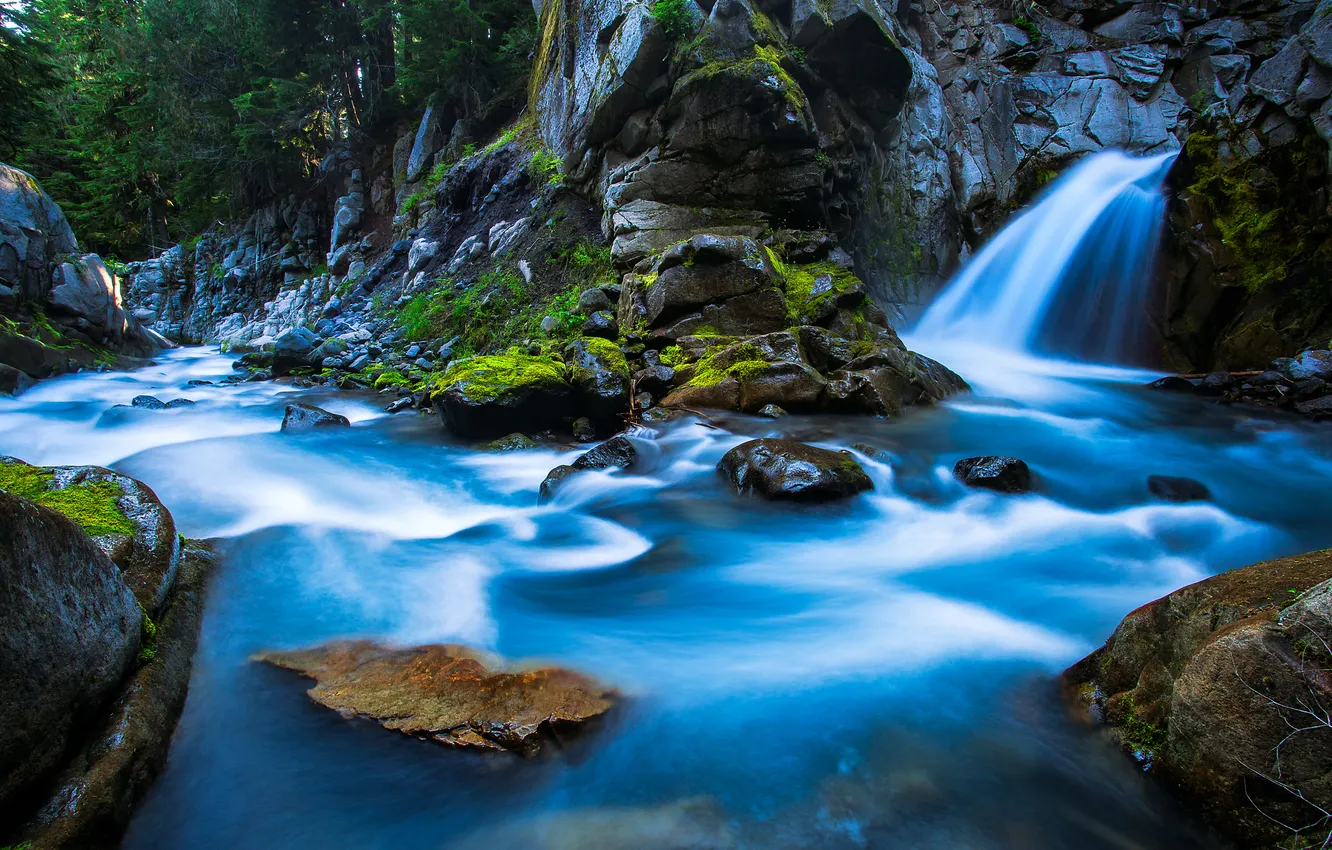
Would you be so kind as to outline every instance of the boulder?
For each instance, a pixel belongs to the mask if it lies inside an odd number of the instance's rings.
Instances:
[[[582,327],[582,334],[587,337],[595,337],[614,341],[619,335],[619,327],[613,314],[608,311],[599,311],[594,313],[586,319]]]
[[[1210,490],[1202,483],[1190,478],[1159,475],[1150,475],[1147,480],[1148,491],[1153,495],[1166,501],[1180,503],[1209,500],[1211,496]]]
[[[0,629],[0,688],[6,696],[0,702],[0,832],[6,830],[63,762],[68,752],[115,694],[139,653],[143,613],[116,566],[76,523],[60,513],[15,495],[7,479],[0,500]]]
[[[540,486],[537,503],[544,504],[553,498],[559,486],[564,480],[580,471],[611,468],[630,469],[637,457],[637,452],[632,443],[624,434],[612,438],[581,455],[571,464],[557,467],[549,473]]]
[[[872,488],[874,484],[850,452],[828,450],[793,441],[777,439],[758,439],[749,441],[729,450],[716,467],[737,493],[781,500],[822,501],[844,498]]]
[[[962,459],[955,464],[953,471],[954,478],[967,486],[987,489],[1003,493],[1025,493],[1032,489],[1031,473],[1027,464],[1018,458],[998,456],[982,456]]]
[[[154,616],[159,612],[174,581],[179,562],[180,542],[172,517],[151,489],[141,482],[110,470],[93,466],[69,467],[34,467],[10,457],[0,457],[0,488],[61,512],[79,524],[120,570],[122,578],[145,611]]]
[[[333,427],[348,427],[350,423],[347,417],[328,411],[313,405],[298,403],[286,406],[284,416],[281,427],[281,431],[301,431]]]
[[[302,674],[317,682],[307,693],[314,701],[349,717],[363,717],[399,733],[449,746],[532,755],[548,742],[556,745],[583,726],[609,712],[617,700],[616,693],[575,672],[553,667],[508,672],[497,670],[495,662],[463,646],[431,645],[400,649],[384,647],[368,641],[348,641],[307,650],[264,652],[255,659]]]
[[[1089,718],[1108,724],[1115,740],[1239,847],[1257,848],[1303,844],[1286,825],[1320,824],[1316,845],[1327,834],[1322,812],[1332,807],[1332,732],[1324,719],[1332,708],[1332,690],[1325,673],[1332,661],[1332,549],[1238,568],[1190,585],[1129,613],[1102,647],[1063,673],[1065,692],[1073,702],[1090,710]]]
[[[574,390],[566,378],[566,365],[552,358],[521,355],[477,356],[453,363],[445,373],[436,379],[431,392],[431,403],[447,429],[458,436],[473,438],[495,437],[515,431],[536,432],[563,427],[573,417],[575,409]]]
[[[1153,381],[1146,386],[1151,389],[1172,392],[1194,393],[1196,387],[1192,382],[1182,377],[1172,375],[1160,378]]]
[[[629,408],[630,374],[627,360],[618,346],[606,339],[585,336],[567,345],[564,354],[569,367],[570,380],[575,390],[579,407],[603,432],[614,429]]]
[[[35,381],[24,372],[0,362],[0,393],[16,396],[21,394],[34,385]]]
[[[323,361],[314,354],[320,342],[313,332],[303,327],[298,327],[287,331],[277,338],[272,357],[272,369],[274,377],[281,377],[296,369],[317,369]]]
[[[527,436],[519,432],[515,432],[495,440],[485,445],[485,450],[496,452],[506,452],[527,450],[537,448],[537,443]]]

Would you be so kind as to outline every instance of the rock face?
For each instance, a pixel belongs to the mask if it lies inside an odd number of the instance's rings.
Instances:
[[[0,492],[0,613],[0,684],[6,696],[0,705],[0,818],[0,834],[7,830],[45,781],[49,780],[64,761],[67,751],[117,692],[139,651],[143,614],[115,564],[68,517],[7,492]]]
[[[518,672],[495,672],[476,653],[459,646],[434,645],[403,649],[386,648],[367,641],[337,642],[311,650],[262,653],[255,659],[297,672],[317,681],[308,693],[313,700],[345,715],[369,718],[392,730],[445,745],[534,755],[546,742],[556,742],[609,711],[615,703],[615,694],[579,674],[555,667]]]
[[[0,315],[10,320],[0,330],[0,364],[31,378],[41,378],[126,355],[145,356],[158,349],[162,340],[144,331],[123,306],[120,283],[97,254],[82,254],[65,215],[30,174],[0,163]]]
[[[836,452],[788,440],[760,439],[749,441],[728,451],[719,463],[717,469],[738,493],[777,500],[810,501],[824,501],[844,498],[873,488],[873,482],[849,452]]]
[[[1332,550],[1265,562],[1224,573],[1184,588],[1128,614],[1103,647],[1068,670],[1063,677],[1070,696],[1111,727],[1115,739],[1241,847],[1272,847],[1292,839],[1294,831],[1279,824],[1316,825],[1299,840],[1320,843],[1328,831],[1322,812],[1332,805],[1332,732],[1325,719],[1332,706],[1332,689],[1325,675],[1332,658]]]
[[[286,407],[281,427],[281,431],[300,431],[334,427],[347,427],[351,424],[346,417],[309,404],[291,404]]]

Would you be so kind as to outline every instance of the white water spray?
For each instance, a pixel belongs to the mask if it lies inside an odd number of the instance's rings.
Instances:
[[[945,289],[923,317],[911,337],[925,341],[964,341],[1017,353],[1050,355],[1102,363],[1125,363],[1138,354],[1165,206],[1163,183],[1174,153],[1140,159],[1117,152],[1106,152],[1084,159],[1054,184],[1044,198],[998,233]]]

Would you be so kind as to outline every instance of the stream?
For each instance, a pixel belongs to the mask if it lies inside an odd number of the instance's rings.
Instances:
[[[1206,837],[1123,754],[1061,707],[1053,676],[1102,642],[1127,610],[1187,583],[1250,562],[1332,544],[1323,509],[1332,460],[1325,428],[1142,389],[1152,374],[975,349],[938,350],[919,344],[969,378],[976,392],[890,422],[854,417],[690,418],[635,436],[645,462],[634,474],[594,471],[567,482],[551,505],[535,505],[540,479],[579,450],[486,453],[450,440],[433,417],[382,414],[383,397],[267,383],[188,385],[230,375],[230,358],[202,347],[174,350],[139,372],[67,375],[2,404],[0,450],[37,464],[105,464],[153,486],[187,537],[222,538],[223,567],[214,578],[190,692],[167,767],[131,826],[126,848],[796,848],[1173,848],[1210,846]],[[457,752],[343,719],[305,698],[303,679],[246,660],[261,648],[300,647],[347,635],[405,643],[464,642],[512,658],[565,664],[617,686],[627,697],[622,711],[570,747],[530,761]],[[712,467],[731,445],[770,433],[839,448],[862,442],[891,453],[892,464],[863,459],[877,489],[844,505],[790,508],[732,496]],[[963,489],[949,475],[957,458],[980,453],[1011,453],[1030,462],[1042,490],[1019,498]],[[279,434],[283,406],[298,399],[348,415],[351,429]],[[1213,490],[1213,503],[1164,504],[1146,494],[1150,473],[1193,476]],[[142,393],[195,399],[195,407],[164,411],[112,408]]]

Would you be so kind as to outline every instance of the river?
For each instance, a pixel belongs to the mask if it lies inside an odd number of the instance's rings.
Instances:
[[[636,437],[645,463],[633,474],[595,471],[568,482],[551,505],[536,506],[538,482],[578,450],[486,453],[455,442],[428,416],[380,413],[386,398],[269,383],[189,385],[230,375],[230,358],[203,347],[174,350],[139,372],[66,375],[2,403],[0,450],[37,464],[104,464],[147,482],[170,508],[185,536],[222,538],[223,566],[213,582],[191,688],[166,770],[131,826],[126,848],[487,848],[1174,848],[1210,846],[1202,832],[1096,731],[1081,727],[1058,702],[1053,675],[1098,645],[1131,608],[1210,573],[1332,543],[1323,508],[1332,460],[1325,428],[1144,390],[1147,373],[958,348],[930,351],[969,378],[977,391],[893,422],[841,417],[688,419]],[[529,761],[453,752],[341,717],[306,700],[300,678],[247,661],[258,649],[305,646],[340,636],[469,643],[515,659],[553,661],[596,676],[626,693],[623,711],[569,748]],[[735,498],[712,469],[727,447],[766,433],[838,447],[864,442],[892,453],[892,465],[865,459],[877,489],[844,505],[794,508]],[[1019,498],[963,489],[948,472],[960,456],[1011,453],[1031,463],[1041,492]],[[299,399],[348,415],[351,429],[280,434],[283,405]],[[1213,503],[1163,504],[1145,491],[1150,473],[1194,476],[1213,490]],[[195,407],[164,411],[112,408],[142,393],[195,399]]]

